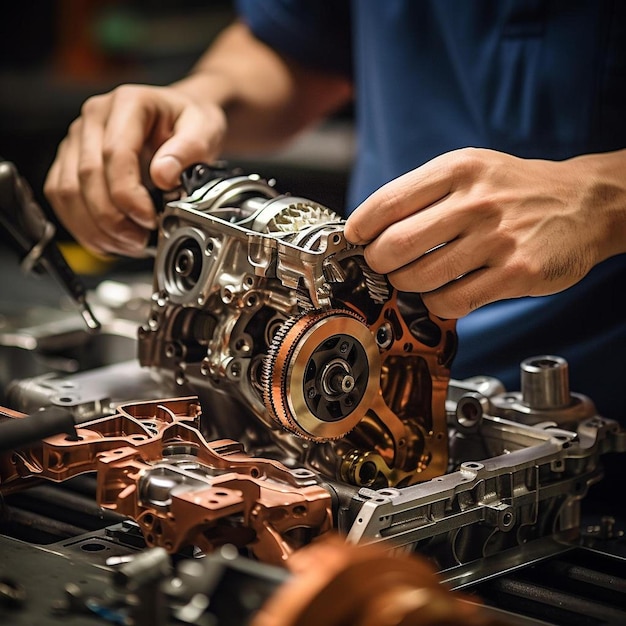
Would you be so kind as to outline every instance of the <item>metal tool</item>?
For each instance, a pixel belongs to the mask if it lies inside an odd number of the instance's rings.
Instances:
[[[92,312],[86,299],[86,288],[70,267],[55,242],[56,229],[34,198],[31,188],[27,182],[19,173],[14,164],[0,157],[0,223],[11,236],[20,251],[25,254],[21,262],[22,269],[27,273],[42,268],[52,275],[68,294],[77,306],[90,332],[97,332],[100,328],[100,324]]]

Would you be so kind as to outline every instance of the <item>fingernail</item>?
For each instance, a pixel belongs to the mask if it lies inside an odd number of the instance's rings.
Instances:
[[[134,222],[138,225],[145,229],[150,230],[154,230],[157,226],[157,219],[153,208],[151,208],[149,213],[141,213],[137,212],[129,214],[128,217]]]
[[[156,198],[153,198],[148,190],[142,186],[136,186],[133,205],[126,211],[126,215],[130,220],[143,229],[152,230],[157,226],[156,210],[160,207],[156,207]],[[138,229],[131,229],[130,232],[136,231]]]
[[[133,248],[142,246],[145,238],[145,236],[139,235],[136,233],[120,232],[116,234],[116,238],[120,243]]]
[[[366,242],[361,240],[354,236],[353,229],[346,223],[344,230],[344,236],[348,242],[354,245],[362,245]]]
[[[170,155],[166,155],[158,158],[152,164],[153,178],[155,175],[160,179],[153,181],[160,187],[166,189],[172,189],[180,184],[180,175],[183,170],[182,164],[177,157]],[[159,170],[155,172],[154,167]]]

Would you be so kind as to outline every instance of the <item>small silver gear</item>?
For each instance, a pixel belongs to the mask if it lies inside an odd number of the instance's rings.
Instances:
[[[339,221],[340,217],[335,213],[329,209],[321,205],[310,203],[297,202],[287,206],[274,216],[268,223],[266,229],[266,233],[290,233],[297,232],[305,228]]]

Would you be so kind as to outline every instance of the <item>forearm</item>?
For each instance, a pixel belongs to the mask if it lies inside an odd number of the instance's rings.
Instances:
[[[347,102],[351,96],[351,85],[345,77],[324,74],[305,68],[286,59],[254,37],[244,24],[237,22],[225,30],[198,62],[189,76],[173,85],[178,90],[192,97],[199,105],[216,104],[225,110],[228,126],[224,146],[226,152],[250,153],[274,149],[297,133]]]

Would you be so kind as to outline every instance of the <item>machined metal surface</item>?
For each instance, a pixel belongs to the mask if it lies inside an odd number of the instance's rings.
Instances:
[[[174,380],[180,389],[192,388],[212,417],[202,424],[208,437],[229,435],[250,448],[310,469],[328,478],[357,486],[377,487],[410,484],[442,474],[448,465],[445,400],[450,364],[456,348],[455,323],[429,315],[418,296],[399,296],[384,277],[375,273],[365,264],[362,247],[350,245],[343,236],[343,220],[327,208],[306,199],[282,195],[257,176],[240,176],[217,172],[179,201],[168,203],[161,217],[155,264],[153,309],[139,336],[139,360],[164,380]],[[240,416],[235,424],[224,415],[224,397],[235,403]]]
[[[329,493],[315,483],[315,474],[305,469],[290,470],[276,461],[252,458],[245,454],[241,445],[228,439],[207,443],[197,429],[200,408],[195,398],[183,398],[155,403],[148,402],[122,407],[117,415],[88,422],[76,428],[76,436],[58,435],[0,456],[0,489],[3,494],[25,487],[29,478],[43,478],[54,481],[62,481],[89,471],[96,471],[98,481],[97,500],[100,506],[136,520],[148,545],[164,546],[171,553],[188,546],[197,546],[206,551],[228,542],[249,549],[262,561],[280,563],[303,543],[302,535],[309,539],[330,529],[332,522]],[[1,414],[7,419],[21,419],[21,415],[2,409]]]
[[[49,485],[33,488],[34,512],[21,490],[42,480],[64,481],[84,472],[96,472],[98,505],[136,521],[137,540],[175,552],[192,547],[215,555],[226,542],[265,563],[289,564],[302,547],[334,528],[349,543],[384,551],[390,559],[414,552],[424,555],[450,588],[482,588],[507,596],[542,595],[520,572],[557,558],[564,561],[583,543],[595,552],[582,530],[581,504],[590,489],[602,480],[605,455],[626,452],[626,433],[617,422],[598,415],[591,399],[570,390],[567,361],[557,355],[532,355],[520,364],[520,391],[506,390],[498,380],[479,374],[467,380],[451,380],[449,373],[456,346],[455,323],[431,316],[418,296],[398,293],[365,263],[362,249],[345,242],[342,220],[330,210],[310,200],[281,195],[261,178],[219,171],[202,180],[180,201],[169,203],[161,215],[153,284],[143,302],[123,316],[113,303],[97,312],[111,333],[122,317],[123,359],[103,359],[106,366],[75,373],[55,372],[16,380],[8,387],[6,420],[52,405],[69,409],[77,422],[76,437],[61,434],[0,456],[0,486],[14,520],[41,524],[43,535],[67,537],[92,528],[81,520],[48,518],[36,511],[55,496]],[[308,601],[342,597],[335,583],[350,577],[367,590],[366,562],[347,545],[333,554],[344,564],[333,572],[321,563],[319,578],[335,596],[298,591],[296,610],[308,611]],[[0,338],[8,349],[36,353],[39,346],[63,343],[66,334],[42,330],[40,334],[7,332]],[[605,543],[617,537],[614,518],[605,517],[596,535]],[[65,494],[60,500],[71,516],[85,509],[85,503]],[[139,323],[138,362],[128,360],[128,346]],[[404,590],[390,591],[387,600],[405,602]],[[344,547],[355,557],[352,565],[340,558]],[[561,592],[546,597],[546,604],[557,605]],[[595,608],[598,615],[616,616],[623,613]]]
[[[451,438],[451,459],[456,470],[424,483],[399,489],[361,490],[358,497],[363,501],[348,532],[349,541],[388,545],[392,549],[403,549],[428,554],[443,572],[444,578],[453,589],[466,586],[571,548],[579,538],[580,504],[590,487],[602,479],[602,456],[607,452],[626,452],[626,434],[617,422],[596,415],[592,402],[583,396],[573,395],[560,407],[549,412],[543,408],[534,410],[522,401],[522,394],[503,391],[497,380],[482,377],[476,381],[451,381],[448,406],[453,434]],[[472,420],[462,411],[468,397]],[[479,390],[496,392],[489,396],[481,394]],[[534,359],[544,362],[553,356]]]

